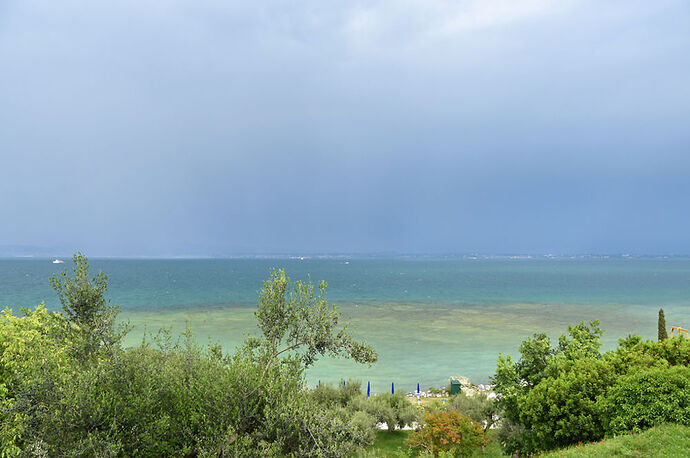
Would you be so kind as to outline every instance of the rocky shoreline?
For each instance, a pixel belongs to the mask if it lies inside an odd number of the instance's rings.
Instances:
[[[450,383],[456,381],[460,383],[460,391],[467,396],[473,396],[479,394],[485,394],[488,399],[495,399],[496,395],[493,390],[495,385],[487,384],[472,384],[468,377],[460,376],[450,377]],[[450,396],[449,386],[441,389],[430,388],[429,390],[416,392],[417,391],[408,392],[407,397],[434,398],[446,398]]]

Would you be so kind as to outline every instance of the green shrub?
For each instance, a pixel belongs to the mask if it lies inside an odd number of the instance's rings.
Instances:
[[[327,407],[332,407],[336,406],[345,407],[349,405],[356,398],[362,397],[361,388],[361,382],[358,380],[348,380],[344,386],[342,382],[335,386],[325,383],[319,385],[311,391],[311,398],[318,404]]]
[[[608,361],[619,376],[642,371],[655,367],[668,367],[668,361],[660,357],[659,352],[651,349],[657,346],[657,343],[650,344],[648,342],[644,342],[640,336],[632,335],[625,338],[619,339],[619,344],[616,350],[607,352],[603,358]]]
[[[616,375],[608,363],[602,361],[599,351],[602,332],[596,319],[587,325],[583,322],[568,328],[568,335],[560,336],[557,347],[552,347],[549,338],[544,334],[536,334],[520,346],[521,358],[515,362],[509,355],[499,355],[496,372],[492,379],[494,390],[498,396],[497,407],[501,410],[502,425],[501,438],[506,451],[511,454],[519,452],[528,453],[582,440],[574,424],[583,424],[582,437],[593,437],[601,433],[599,422],[587,423],[598,418],[594,405],[597,391],[613,383]],[[595,365],[591,368],[587,367],[591,361]],[[578,366],[578,361],[586,362]]]
[[[12,456],[21,452],[27,436],[31,434],[31,426],[36,406],[47,402],[55,398],[54,391],[57,386],[63,385],[77,366],[71,355],[71,344],[76,338],[71,328],[60,314],[49,312],[42,303],[33,310],[25,309],[22,316],[13,315],[11,309],[5,309],[0,315],[0,456]]]
[[[354,382],[336,402],[317,403],[304,388],[303,370],[324,354],[349,357],[359,362],[372,363],[377,355],[367,343],[355,341],[349,332],[338,327],[339,312],[325,301],[325,283],[320,283],[318,295],[312,285],[298,282],[293,286],[282,271],[274,271],[262,290],[256,315],[263,335],[251,338],[232,354],[225,354],[218,346],[198,347],[189,329],[177,343],[164,331],[155,338],[156,348],[146,341],[136,348],[122,349],[119,344],[122,330],[112,325],[117,311],[102,297],[108,282],[103,274],[89,284],[87,259],[75,256],[75,280],[65,275],[53,280],[67,315],[48,312],[41,306],[19,318],[6,311],[0,317],[0,456],[30,455],[45,456],[349,456],[373,441],[375,418],[365,412],[350,415],[341,404],[358,395],[359,387]]]
[[[483,425],[485,430],[489,429],[498,419],[498,407],[496,402],[487,398],[486,393],[476,393],[472,395],[468,395],[462,392],[451,397],[446,404],[445,409],[455,411]]]
[[[363,446],[368,446],[374,443],[377,431],[378,431],[376,418],[364,411],[356,411],[353,413],[347,411],[347,419],[349,424],[358,435],[360,441]]]
[[[662,423],[675,423],[690,425],[690,367],[676,366],[667,368],[657,368],[623,377],[610,389],[606,397],[602,402],[606,432],[609,436],[631,431],[640,431]]]
[[[376,438],[377,426],[377,418],[371,414],[371,405],[361,392],[361,382],[357,380],[348,380],[346,384],[340,383],[336,386],[329,384],[321,384],[309,392],[309,397],[315,404],[315,408],[327,409],[331,417],[336,418],[349,425],[356,434],[360,443],[366,446],[371,445]]]
[[[660,342],[648,341],[641,344],[639,350],[642,353],[660,359],[664,360],[671,366],[681,365],[686,366],[690,366],[690,340],[683,337],[675,337],[677,338],[667,339]]]
[[[25,389],[16,401],[17,413],[29,414],[19,450],[42,450],[49,456],[184,456],[188,454],[205,456],[347,456],[372,443],[374,436],[375,420],[364,412],[352,415],[340,408],[329,408],[315,404],[305,393],[299,367],[289,361],[272,365],[267,372],[246,353],[223,355],[197,346],[189,334],[182,342],[165,349],[143,346],[118,352],[116,358],[103,360],[100,364],[71,371],[64,380],[51,382],[49,394],[42,389],[49,381],[44,379],[31,390]]]
[[[446,456],[461,457],[471,456],[477,449],[488,444],[489,440],[485,433],[482,425],[454,411],[443,411],[424,415],[424,425],[413,432],[405,441],[405,445],[412,449],[435,456],[442,454]]]
[[[366,398],[361,392],[361,382],[356,380],[349,380],[344,386],[341,382],[337,386],[322,384],[310,391],[310,398],[318,406],[329,409],[332,415],[351,425],[362,437],[364,442],[373,443],[378,423],[386,423],[389,432],[394,431],[396,427],[402,428],[419,420],[421,416],[421,409],[411,404],[403,394],[382,394]]]
[[[592,441],[603,437],[604,433],[597,397],[606,392],[607,388],[615,383],[616,375],[610,365],[605,360],[585,358],[568,365],[555,377],[546,377],[527,394],[519,399],[520,420],[525,427],[523,435],[525,449],[531,452],[561,447],[582,441]]]
[[[411,425],[421,418],[422,410],[410,403],[406,396],[400,393],[392,394],[386,393],[373,396],[369,399],[362,397],[354,400],[350,407],[354,411],[364,411],[375,419],[377,423],[386,423],[389,432],[394,431],[396,427],[402,428],[407,425]]]
[[[628,431],[637,425],[621,418],[629,414],[614,413],[613,407],[603,401],[610,389],[622,390],[618,384],[641,373],[667,374],[670,367],[687,367],[690,363],[690,340],[682,338],[667,339],[660,341],[644,341],[638,336],[630,336],[619,340],[618,348],[603,355],[599,353],[601,331],[598,321],[591,321],[588,327],[583,323],[568,328],[568,335],[560,336],[557,347],[552,347],[546,334],[536,334],[520,346],[521,358],[515,362],[510,356],[499,355],[496,372],[492,379],[498,398],[498,406],[501,410],[501,430],[499,435],[506,451],[510,453],[530,453],[598,439],[606,433]],[[665,417],[659,413],[680,402],[678,397],[668,400],[666,407],[656,406],[655,411],[667,421],[675,421],[669,416]],[[636,420],[643,424],[650,415],[631,403],[629,409],[640,416]],[[653,393],[658,388],[646,387]],[[663,399],[663,393],[659,392],[659,399]],[[629,408],[624,403],[620,409]]]

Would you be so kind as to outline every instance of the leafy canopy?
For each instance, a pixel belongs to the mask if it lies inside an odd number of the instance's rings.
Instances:
[[[227,354],[218,346],[200,347],[189,330],[176,343],[165,329],[149,343],[146,338],[138,348],[122,348],[119,341],[121,334],[115,326],[117,308],[106,301],[107,277],[102,272],[91,278],[87,258],[78,253],[74,256],[75,268],[50,279],[63,305],[64,313],[48,312],[42,305],[18,318],[8,310],[0,314],[0,456],[265,456],[351,456],[374,440],[376,418],[364,411],[351,412],[341,405],[320,405],[304,387],[303,370],[321,355],[342,356],[369,363],[376,361],[376,352],[365,343],[356,341],[340,321],[338,310],[326,302],[325,283],[320,283],[318,291],[310,284],[291,284],[283,271],[273,271],[261,291],[256,315],[262,335]]]
[[[471,456],[479,448],[487,445],[489,440],[483,429],[482,425],[452,410],[425,414],[424,425],[413,432],[408,438],[405,443],[409,448],[437,457],[443,453],[443,456],[462,457]]]
[[[327,283],[323,281],[318,282],[318,294],[312,282],[305,283],[300,281],[292,283],[283,270],[271,270],[269,279],[265,281],[259,295],[259,305],[255,314],[264,339],[250,339],[250,344],[263,346],[269,365],[281,354],[287,353],[293,356],[306,367],[315,363],[319,356],[349,357],[357,362],[370,364],[377,361],[377,355],[374,349],[365,342],[356,341],[346,327],[339,327],[340,313],[336,307],[328,304],[326,293]]]
[[[520,346],[521,358],[516,362],[508,355],[499,355],[496,372],[492,378],[498,398],[498,406],[502,411],[502,421],[505,431],[511,431],[510,435],[503,439],[504,448],[511,453],[519,451],[530,453],[539,450],[572,443],[578,433],[570,426],[589,422],[596,414],[594,405],[597,391],[589,390],[589,386],[600,382],[604,385],[612,383],[608,370],[597,363],[600,357],[600,338],[603,333],[598,320],[592,320],[587,326],[584,322],[568,327],[568,335],[560,336],[557,346],[553,347],[549,338],[543,333],[535,334]],[[587,371],[594,371],[596,380],[588,379]],[[597,424],[593,437],[602,430]]]
[[[105,296],[108,286],[108,279],[105,273],[101,271],[93,278],[89,278],[89,266],[87,257],[78,252],[73,255],[74,266],[71,277],[64,271],[50,278],[50,284],[57,293],[67,320],[77,326],[81,331],[84,337],[82,348],[78,350],[82,357],[90,355],[100,348],[105,348],[111,355],[122,338],[130,329],[125,323],[116,330],[115,321],[119,312],[119,306],[110,304]]]
[[[605,436],[643,429],[664,422],[690,423],[690,393],[690,340],[684,338],[664,339],[657,341],[644,341],[638,336],[632,335],[620,340],[617,350],[600,354],[601,331],[598,321],[591,321],[587,327],[584,322],[568,328],[568,335],[561,336],[556,347],[552,347],[544,334],[536,334],[521,345],[521,358],[516,362],[509,356],[500,355],[493,380],[498,398],[498,406],[502,411],[500,436],[506,452],[528,454],[569,445],[582,441],[598,440]]]
[[[665,423],[675,423],[690,425],[690,366],[677,366],[653,368],[621,377],[602,400],[604,421],[608,435],[614,435],[632,431],[636,432]]]

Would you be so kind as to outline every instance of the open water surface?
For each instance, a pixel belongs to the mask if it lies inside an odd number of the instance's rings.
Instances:
[[[272,267],[285,268],[292,280],[327,280],[329,298],[350,321],[356,335],[369,341],[379,353],[379,362],[369,368],[341,360],[322,360],[306,373],[308,383],[354,378],[372,382],[372,391],[387,391],[394,380],[399,390],[412,391],[418,381],[422,387],[446,385],[450,375],[466,375],[477,383],[489,382],[499,352],[516,355],[520,342],[535,332],[545,332],[555,339],[571,325],[583,320],[600,319],[605,330],[604,349],[614,348],[618,338],[632,333],[655,339],[658,307],[664,307],[668,324],[690,328],[690,258],[618,258],[614,259],[563,259],[525,260],[468,259],[436,260],[327,259],[147,260],[90,259],[93,271],[104,270],[110,279],[109,297],[122,308],[121,316],[136,326],[125,342],[136,346],[145,330],[154,331],[165,325],[181,332],[187,320],[202,344],[210,340],[221,343],[229,352],[242,342],[247,334],[256,332],[254,313],[258,292]],[[70,262],[55,265],[45,259],[0,259],[0,306],[16,310],[43,302],[56,311],[60,306],[48,282],[51,275],[71,266]]]

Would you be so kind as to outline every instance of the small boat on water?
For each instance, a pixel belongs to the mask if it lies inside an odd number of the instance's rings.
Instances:
[[[54,264],[63,264],[64,262],[65,261],[58,259],[56,259],[51,262]]]

